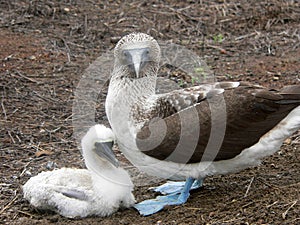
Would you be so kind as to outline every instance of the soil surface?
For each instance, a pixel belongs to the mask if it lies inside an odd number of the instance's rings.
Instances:
[[[120,211],[107,218],[92,217],[80,219],[67,219],[54,213],[38,211],[23,199],[21,186],[31,177],[42,171],[65,167],[85,168],[82,157],[73,136],[72,117],[72,108],[75,90],[82,75],[87,67],[100,55],[113,48],[120,37],[134,31],[146,32],[158,39],[182,45],[194,51],[206,61],[218,80],[250,81],[272,88],[279,88],[285,85],[299,83],[300,75],[300,1],[294,0],[232,1],[234,0],[192,1],[120,1],[76,0],[72,1],[36,0],[22,0],[6,1],[0,0],[0,94],[1,98],[0,115],[1,130],[0,153],[0,223],[7,224],[207,224],[300,224],[300,156],[299,152],[300,142],[299,132],[287,139],[280,150],[272,156],[265,159],[260,166],[229,175],[209,177],[205,180],[204,187],[192,193],[187,203],[180,206],[169,207],[154,215],[146,217],[141,216],[133,208]],[[138,202],[155,196],[146,186],[137,186],[134,192]],[[102,102],[96,115],[99,122],[107,124]]]

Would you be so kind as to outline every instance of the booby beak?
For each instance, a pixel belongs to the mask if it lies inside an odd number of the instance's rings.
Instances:
[[[136,60],[136,62],[133,61],[134,68],[136,75],[137,78],[139,78],[140,65],[140,61],[138,60]]]
[[[108,142],[97,142],[96,141],[94,150],[97,155],[102,158],[106,160],[116,167],[118,168],[119,167],[119,163],[112,150],[113,142],[111,141]]]
[[[138,48],[134,49],[130,49],[126,50],[126,55],[127,61],[132,70],[134,70],[135,74],[136,74],[136,78],[139,78],[140,76],[140,72],[144,67],[149,60],[149,52],[150,52],[149,48]]]

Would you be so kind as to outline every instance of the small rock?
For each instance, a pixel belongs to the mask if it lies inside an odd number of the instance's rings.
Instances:
[[[117,37],[111,37],[110,41],[112,42],[110,43],[116,43],[122,38],[119,36],[115,36]]]
[[[269,165],[272,166],[270,167],[277,169],[275,168],[279,168],[273,163]]]
[[[41,129],[39,132],[41,133],[45,133],[47,131],[45,129]]]
[[[32,55],[33,56],[29,56],[30,61],[31,60],[35,60],[36,58],[36,56]]]
[[[223,54],[227,54],[227,51],[224,49],[220,49],[220,53]]]
[[[46,156],[53,154],[51,151],[45,150],[41,150],[43,151],[39,151],[35,153],[36,158],[37,157]]]
[[[291,138],[287,138],[284,142],[284,144],[290,145],[292,141],[292,139]]]
[[[50,170],[57,167],[57,164],[56,163],[52,161],[48,161],[46,165],[46,167],[49,171]]]
[[[26,175],[31,176],[32,176],[32,173],[30,171],[26,170],[25,173]]]

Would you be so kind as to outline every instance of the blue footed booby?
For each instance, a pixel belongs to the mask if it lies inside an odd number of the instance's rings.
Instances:
[[[107,116],[118,143],[119,148],[132,163],[141,170],[152,175],[173,180],[182,180],[186,178],[186,182],[171,182],[154,189],[166,195],[138,203],[134,207],[143,215],[150,215],[157,212],[167,205],[177,205],[185,203],[189,196],[190,189],[201,187],[204,178],[212,175],[233,173],[252,166],[258,165],[263,158],[276,152],[280,147],[284,140],[300,128],[300,85],[287,86],[280,90],[272,90],[256,85],[243,82],[218,82],[177,90],[162,94],[155,94],[155,88],[161,54],[159,45],[155,39],[145,33],[132,33],[122,38],[117,44],[114,50],[114,64],[105,105]]]
[[[120,208],[127,208],[132,206],[135,202],[134,197],[132,193],[133,189],[133,185],[127,172],[118,166],[118,162],[114,156],[111,149],[114,138],[112,130],[102,125],[96,125],[91,127],[82,140],[82,149],[87,169],[62,168],[57,170],[44,172],[40,173],[36,176],[29,179],[23,186],[24,197],[35,207],[44,210],[52,210],[68,218],[79,217],[84,217],[93,215],[100,216],[108,216],[115,212]]]

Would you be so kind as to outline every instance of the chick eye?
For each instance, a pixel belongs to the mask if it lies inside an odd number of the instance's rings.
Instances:
[[[123,51],[123,56],[128,57],[129,55],[130,54],[126,51]]]

